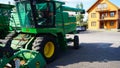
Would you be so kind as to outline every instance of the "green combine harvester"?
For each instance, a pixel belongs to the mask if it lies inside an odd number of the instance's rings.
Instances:
[[[11,11],[14,6],[10,5],[2,4],[0,4],[0,38],[3,39],[6,35],[9,30],[10,27],[9,24]]]
[[[19,19],[21,26],[21,30],[22,31],[18,32],[15,30],[11,30],[13,31],[9,33],[5,33],[8,35],[2,36],[1,35],[0,44],[0,53],[1,51],[0,58],[0,68],[8,68],[6,67],[13,68],[44,68],[47,62],[48,63],[49,63],[55,60],[58,55],[59,50],[65,50],[67,47],[67,42],[71,41],[74,42],[73,48],[78,49],[79,47],[79,37],[76,35],[75,34],[74,39],[68,39],[66,38],[66,34],[72,34],[76,33],[76,18],[73,16],[69,16],[68,12],[63,12],[66,11],[71,11],[83,13],[85,12],[84,9],[70,8],[72,7],[62,6],[66,3],[63,2],[51,0],[15,0],[16,4],[17,11]],[[12,7],[8,9],[10,9],[14,8],[10,5],[8,5]],[[2,32],[1,29],[0,31]],[[3,21],[2,23],[4,23]],[[3,28],[2,26],[1,28]],[[6,31],[8,31],[9,29]]]

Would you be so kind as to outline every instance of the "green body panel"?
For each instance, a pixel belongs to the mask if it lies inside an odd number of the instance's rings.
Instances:
[[[36,34],[41,33],[48,33],[48,30],[50,34],[51,33],[55,34],[61,32],[63,32],[63,30],[58,28],[44,28],[40,29],[32,28],[22,28],[22,32],[28,33],[32,33]]]
[[[1,62],[0,60],[0,68],[4,68],[5,65],[11,61],[13,61],[16,57],[17,59],[24,58],[26,62],[25,64],[20,66],[20,68],[23,68],[27,66],[27,67],[32,68],[37,68],[37,67],[38,66],[38,68],[43,68],[45,67],[46,63],[44,59],[41,54],[35,51],[27,50],[22,49],[19,51],[14,53],[14,55],[9,58],[5,57],[4,56],[1,60],[0,58]],[[34,64],[38,63],[39,61],[39,65],[36,65]]]
[[[29,33],[37,34],[40,33],[47,33],[45,34],[50,33],[56,35],[58,34],[56,33],[60,33],[64,34],[65,33],[65,34],[69,33],[73,31],[74,31],[76,30],[72,28],[76,28],[76,24],[75,24],[71,22],[72,23],[66,23],[64,29],[65,27],[65,32],[64,30],[60,28],[44,28],[40,29],[32,28],[22,28],[22,32]],[[61,25],[63,24],[59,24],[59,26],[57,27],[63,27]]]
[[[26,58],[26,60],[27,62],[22,66],[19,68],[24,68],[26,66],[30,68],[44,68],[46,64],[46,62],[41,54],[35,51],[27,50],[20,50],[20,51],[16,53],[15,52],[16,56],[24,58]],[[24,54],[24,57],[23,56],[22,54]],[[38,65],[36,64],[39,63]]]

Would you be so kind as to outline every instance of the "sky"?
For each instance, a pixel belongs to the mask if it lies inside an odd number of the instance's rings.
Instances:
[[[94,5],[92,4],[96,2],[96,0],[60,0],[65,2],[67,6],[74,7],[76,7],[76,5],[81,3],[82,1],[84,8],[85,9],[87,10],[91,5]]]
[[[66,6],[75,7],[76,7],[76,5],[81,3],[82,2],[83,3],[83,7],[85,10],[86,11],[98,0],[58,0],[60,1],[64,1]],[[14,4],[14,0],[5,0],[0,0],[0,3],[4,3],[8,4],[9,1],[12,3],[10,4]],[[118,0],[109,0],[118,6],[119,8],[120,6],[120,1]],[[85,17],[87,17],[87,13],[86,12]]]
[[[60,1],[64,1],[66,5],[72,7],[76,7],[76,4],[78,4],[82,2],[83,2],[85,10],[86,9],[88,9],[92,4],[96,2],[96,0],[58,0]],[[0,4],[1,3],[9,4],[7,3],[10,1],[12,5],[14,1],[14,0],[0,0]]]
[[[58,0],[60,1],[64,1],[66,5],[72,7],[76,7],[76,5],[81,3],[82,2],[85,10],[87,10],[98,0]],[[9,1],[10,1],[12,5],[14,2],[14,0],[4,0],[0,0],[0,3],[4,3],[8,4]],[[118,0],[109,0],[112,2],[120,7],[120,1]]]

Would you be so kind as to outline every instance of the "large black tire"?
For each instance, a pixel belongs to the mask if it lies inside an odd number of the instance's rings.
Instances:
[[[57,56],[58,52],[58,45],[55,37],[47,36],[45,37],[36,37],[36,38],[33,44],[32,49],[33,50],[39,51],[43,56],[45,59],[47,63],[49,63],[55,60]],[[45,50],[46,48],[47,45],[48,50]],[[46,55],[50,53],[52,55]],[[51,47],[50,48],[50,46],[51,46]]]
[[[73,40],[74,44],[74,49],[79,49],[79,38],[76,34],[74,37],[74,42]]]
[[[6,39],[10,39],[17,35],[17,33],[16,32],[12,32],[8,34],[5,38]]]

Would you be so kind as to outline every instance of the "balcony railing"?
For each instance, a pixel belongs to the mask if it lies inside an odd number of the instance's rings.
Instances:
[[[109,11],[110,11],[110,8],[96,8],[97,13],[98,12]]]
[[[112,17],[108,16],[106,17],[102,16],[104,17],[100,16],[100,20],[109,20],[118,19],[117,15],[116,15]]]
[[[113,17],[115,18],[111,17],[109,18],[102,18],[98,19],[101,21],[105,20],[103,21],[107,20],[105,21],[110,20],[117,20],[118,18]]]

